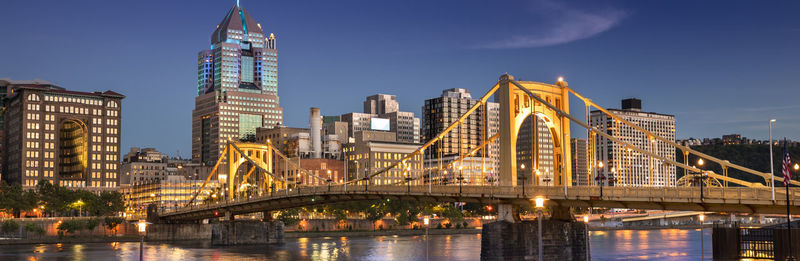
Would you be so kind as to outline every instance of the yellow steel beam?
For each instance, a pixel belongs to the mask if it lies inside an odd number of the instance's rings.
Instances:
[[[396,167],[403,162],[410,159],[419,154],[424,150],[442,138],[443,135],[448,133],[457,126],[471,114],[476,110],[485,104],[491,96],[499,89],[500,86],[499,83],[495,85],[480,99],[480,103],[478,103],[473,106],[466,112],[459,117],[459,119],[447,127],[444,131],[440,132],[437,136],[430,140],[413,152],[388,167],[386,167],[375,173],[371,174],[366,178],[371,178],[381,174]],[[358,180],[352,180],[344,183],[353,183],[358,182]]]
[[[759,176],[769,183],[771,176],[770,174],[757,171],[719,159],[714,157],[692,149],[688,146],[684,146],[646,130],[610,112],[596,103],[568,87],[564,87],[571,93],[580,99],[608,115],[614,119],[619,121],[653,138],[661,141],[678,148],[685,152],[688,152],[704,159],[712,161],[719,164],[724,168],[731,167],[747,173]],[[792,180],[792,184],[800,186],[800,182]]]
[[[327,179],[321,177],[313,174],[302,168],[295,163],[290,160],[288,160],[288,157],[271,145],[272,144],[268,141],[270,145],[270,147],[273,151],[275,153],[279,156],[284,159],[298,170],[304,173],[309,176],[316,178],[323,181],[323,182],[328,183]]]
[[[198,190],[192,197],[188,203],[187,202],[186,206],[190,206],[195,199],[204,188],[213,175],[214,173],[218,171],[218,168],[222,160],[225,156],[228,150],[229,145],[226,145],[224,150],[215,164],[212,170],[206,179]]]
[[[718,175],[711,171],[707,171],[678,162],[674,160],[663,157],[650,151],[641,149],[629,143],[616,138],[604,132],[598,131],[593,132],[615,142],[621,144],[638,152],[661,160],[670,164],[694,171],[699,172],[705,172],[716,177],[725,177],[721,175]],[[559,109],[521,85],[521,84],[513,80],[510,82],[525,92],[530,96],[556,112],[561,116],[566,117],[572,121],[588,129],[595,130],[582,121],[575,118]],[[761,184],[743,181],[726,177],[725,180],[748,187],[758,187],[763,186]]]

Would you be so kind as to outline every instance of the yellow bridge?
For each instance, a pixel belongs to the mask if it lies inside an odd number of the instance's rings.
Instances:
[[[542,197],[553,207],[603,207],[637,209],[685,210],[774,214],[785,213],[788,204],[792,213],[800,213],[798,206],[800,188],[792,187],[789,191],[788,200],[783,188],[774,191],[771,174],[757,171],[704,154],[653,133],[607,110],[575,91],[562,78],[553,84],[513,80],[513,76],[506,74],[476,104],[443,131],[420,146],[417,150],[389,166],[364,176],[341,181],[336,181],[310,173],[288,158],[270,144],[240,143],[229,142],[214,167],[211,174],[186,207],[173,211],[159,213],[159,217],[166,220],[192,220],[283,209],[318,204],[357,200],[370,200],[374,199],[446,202],[477,202],[498,204],[498,220],[512,220],[514,205],[529,204],[531,198]],[[598,152],[587,145],[588,166],[590,186],[573,186],[569,142],[571,122],[585,128],[589,145],[604,140],[615,144],[613,149],[635,153],[647,157],[651,172],[657,165],[677,167],[684,170],[684,177],[675,186],[657,187],[650,183],[643,186],[613,186],[596,170],[603,165],[595,166]],[[517,181],[519,176],[516,145],[521,126],[527,117],[545,124],[551,136],[554,168],[551,186],[527,186]],[[463,147],[459,141],[460,154],[453,162],[443,163],[441,150],[428,153],[428,160],[439,163],[425,163],[422,159],[427,149],[440,148],[444,138],[457,133],[461,141],[462,126],[469,116],[485,106],[492,96],[499,104],[500,124],[497,134],[481,133],[481,145],[474,147]],[[482,167],[487,183],[481,186],[458,183],[438,183],[436,177],[440,177],[456,164],[476,153],[499,156],[498,166]],[[608,116],[618,126],[627,126],[640,133],[644,140],[636,144],[647,144],[641,147],[632,142],[590,125],[588,113],[592,108]],[[584,102],[587,115],[583,120],[569,114],[569,97],[576,97]],[[720,166],[724,173],[717,173],[687,164],[690,155]],[[672,157],[660,155],[654,151],[654,146],[669,146],[679,150],[684,157],[683,163]],[[389,185],[378,185],[373,181],[398,172],[405,174],[404,181]],[[752,182],[729,177],[728,168],[765,180],[762,182]],[[531,137],[532,156],[539,147],[537,138]],[[215,190],[205,188],[208,182],[217,182],[221,185]],[[495,143],[499,148],[496,153],[487,147]],[[791,185],[800,186],[800,182],[792,180]]]

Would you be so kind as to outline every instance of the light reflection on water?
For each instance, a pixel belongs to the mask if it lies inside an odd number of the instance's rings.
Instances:
[[[149,243],[145,245],[144,260],[361,260],[425,260],[425,236],[396,236],[301,238],[289,239],[284,245],[262,245],[227,247],[211,247],[207,243],[185,242],[175,244],[159,243]],[[665,229],[661,230],[633,231],[628,230],[608,231],[594,231],[590,233],[593,260],[698,260],[700,256],[700,232],[696,230]],[[52,244],[28,245],[0,245],[0,260],[138,260],[139,250],[139,242],[122,243]],[[463,234],[461,235],[434,235],[430,237],[429,248],[429,260],[479,260],[481,234]],[[711,230],[705,229],[705,257],[710,260]]]

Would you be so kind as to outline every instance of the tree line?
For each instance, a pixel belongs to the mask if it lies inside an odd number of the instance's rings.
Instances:
[[[98,193],[94,193],[86,190],[78,189],[72,189],[53,184],[47,181],[42,180],[37,185],[35,189],[25,190],[18,184],[10,185],[4,182],[0,182],[0,211],[7,213],[19,218],[24,211],[29,216],[48,216],[52,217],[61,216],[76,216],[80,215],[95,216],[108,216],[124,210],[124,203],[122,194],[116,191],[105,191]],[[82,214],[77,212],[82,210]],[[37,212],[39,214],[30,215]]]

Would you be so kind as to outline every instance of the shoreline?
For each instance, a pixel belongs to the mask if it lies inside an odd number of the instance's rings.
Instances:
[[[286,239],[309,238],[338,237],[362,237],[385,236],[418,236],[425,235],[425,229],[404,229],[402,230],[351,231],[316,231],[312,232],[304,231],[286,231],[284,237]],[[47,237],[34,239],[6,240],[0,240],[0,245],[22,245],[49,244],[98,243],[129,242],[139,242],[141,238],[139,236],[126,235],[117,237],[84,236],[74,237],[65,237],[60,239],[56,237]],[[698,229],[702,226],[696,225],[681,225],[683,226],[659,227],[589,227],[589,231],[606,231],[629,230],[649,230],[672,229]],[[481,234],[481,229],[472,228],[462,229],[434,229],[428,229],[428,235]],[[158,243],[180,242],[177,241],[145,240],[145,242]],[[713,227],[710,223],[701,227],[708,228]],[[195,241],[205,241],[202,239],[192,240]]]

